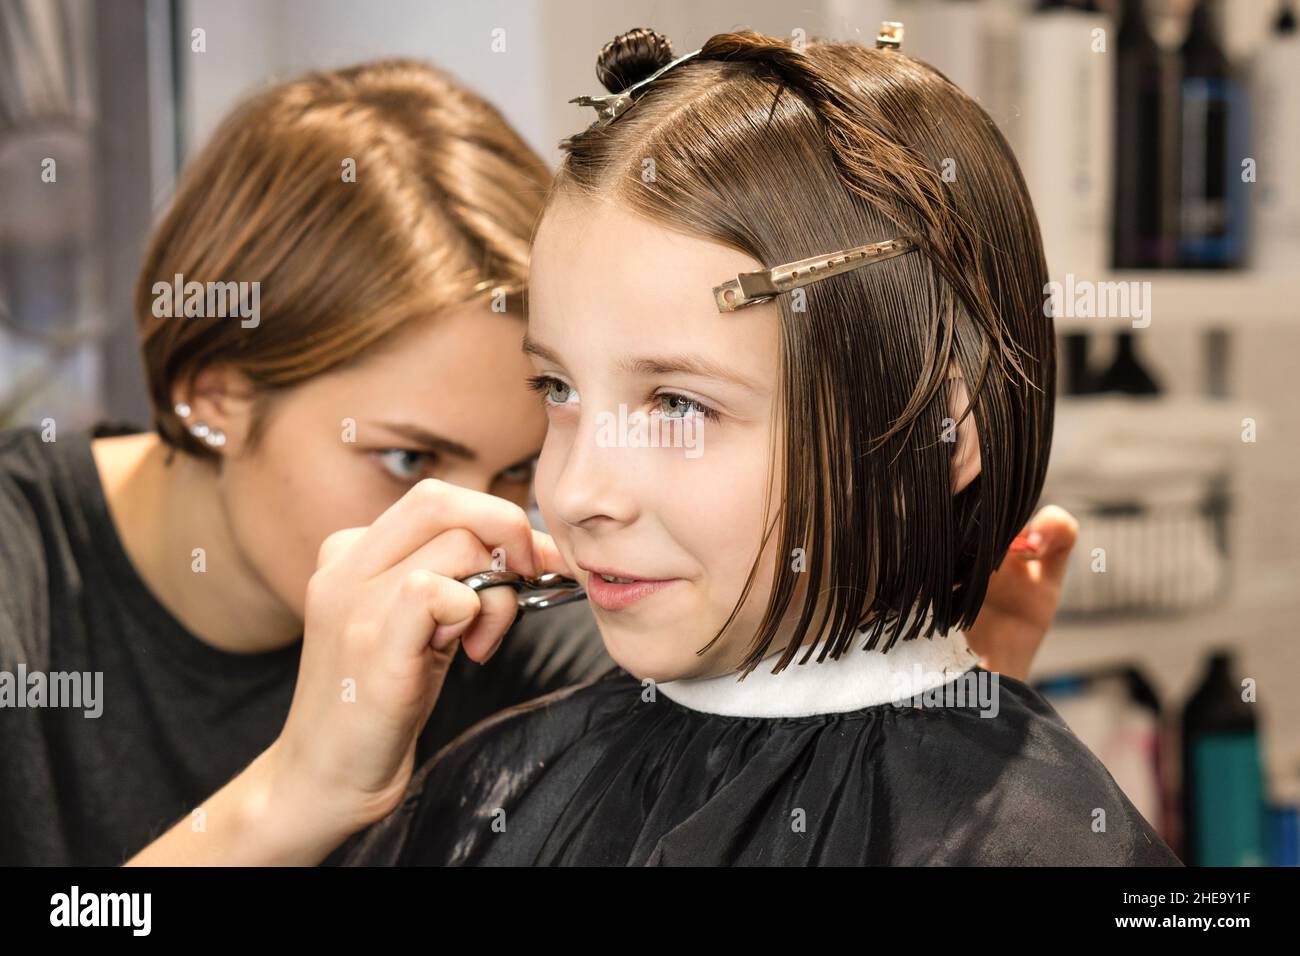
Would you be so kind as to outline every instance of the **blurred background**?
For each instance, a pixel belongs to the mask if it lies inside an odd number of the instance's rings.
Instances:
[[[644,24],[668,34],[680,54],[727,28],[747,26],[778,36],[874,41],[881,20],[903,21],[905,51],[930,61],[980,101],[1016,150],[1034,198],[1059,299],[1060,392],[1052,464],[1044,499],[1072,510],[1082,524],[1056,627],[1036,662],[1035,682],[1187,863],[1297,865],[1300,788],[1300,653],[1292,632],[1300,606],[1300,273],[1300,46],[1292,4],[1275,0],[827,0],[801,3],[770,0],[478,0],[474,3],[409,0],[0,0],[0,427],[53,420],[73,429],[106,419],[149,425],[131,312],[131,292],[145,235],[169,197],[178,170],[240,97],[302,71],[398,54],[428,59],[491,100],[551,164],[558,160],[557,143],[589,120],[566,100],[597,90],[595,52],[618,32]]]

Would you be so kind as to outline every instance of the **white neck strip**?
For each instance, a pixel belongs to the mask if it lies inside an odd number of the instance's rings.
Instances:
[[[979,657],[969,646],[965,633],[956,629],[946,635],[897,642],[888,653],[864,650],[861,645],[849,649],[839,658],[800,664],[795,659],[779,674],[770,673],[777,657],[769,657],[741,681],[735,673],[708,678],[675,680],[657,684],[657,689],[679,704],[694,710],[726,716],[753,717],[796,717],[845,712],[903,700],[948,683],[978,664]]]

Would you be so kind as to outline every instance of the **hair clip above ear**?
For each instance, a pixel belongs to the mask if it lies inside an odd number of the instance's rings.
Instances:
[[[632,95],[636,91],[648,85],[671,69],[689,60],[699,54],[701,50],[697,49],[670,62],[643,79],[619,92],[600,96],[579,96],[568,101],[583,106],[591,106],[597,110],[598,118],[593,125],[607,125],[628,109],[634,101]]]
[[[738,274],[736,278],[714,288],[713,292],[719,312],[728,312],[769,300],[776,295],[877,262],[898,256],[914,250],[917,246],[910,239],[896,238],[780,265],[761,271]]]

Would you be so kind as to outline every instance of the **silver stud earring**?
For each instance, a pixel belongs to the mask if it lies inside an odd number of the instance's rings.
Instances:
[[[224,432],[219,429],[213,428],[201,421],[197,421],[188,427],[189,432],[195,437],[202,440],[210,447],[219,448],[225,445],[226,439]],[[188,418],[193,411],[189,403],[179,402],[173,407],[176,414],[183,419]]]

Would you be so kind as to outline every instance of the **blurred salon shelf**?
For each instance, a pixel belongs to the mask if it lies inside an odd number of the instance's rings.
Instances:
[[[1291,323],[1300,325],[1300,263],[1295,276],[1255,274],[1243,271],[1149,270],[1124,270],[1107,273],[1097,283],[1150,283],[1150,320],[1152,325],[1168,323],[1191,329],[1200,326]],[[1066,314],[1055,318],[1055,328],[1061,332],[1133,328],[1133,318],[1128,316],[1077,317]]]
[[[1221,605],[1229,593],[1231,564],[1229,521],[1232,509],[1232,467],[1248,408],[1239,402],[1195,396],[1162,395],[1138,399],[1112,394],[1059,398],[1051,464],[1042,499],[1067,508],[1080,522],[1080,533],[1062,591],[1058,620],[1062,624],[1081,618],[1101,623],[1099,619],[1194,612]]]
[[[1159,683],[1161,692],[1184,693],[1192,684],[1204,655],[1217,646],[1250,647],[1255,644],[1268,645],[1280,635],[1294,633],[1296,613],[1296,567],[1282,565],[1234,575],[1228,598],[1218,605],[1172,620],[1163,616],[1135,615],[1104,621],[1057,619],[1034,664],[1035,676],[1077,671],[1111,664],[1118,660],[1140,663]]]

